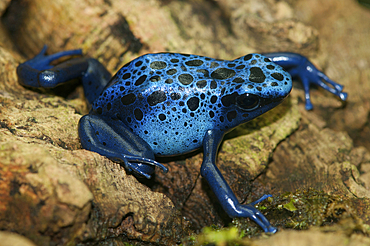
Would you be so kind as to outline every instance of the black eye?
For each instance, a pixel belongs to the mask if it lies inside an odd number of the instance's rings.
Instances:
[[[254,110],[254,109],[258,108],[258,107],[260,103],[259,97],[255,95],[246,93],[248,94],[243,94],[237,97],[236,102],[237,106],[243,110],[248,111]]]

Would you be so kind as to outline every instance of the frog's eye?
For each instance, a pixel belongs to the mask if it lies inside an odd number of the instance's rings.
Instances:
[[[259,107],[260,103],[260,101],[259,97],[253,94],[245,93],[247,94],[243,94],[237,97],[236,102],[237,106],[243,110],[247,111],[251,111]]]

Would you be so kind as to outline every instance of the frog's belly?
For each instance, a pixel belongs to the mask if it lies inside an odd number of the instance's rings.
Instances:
[[[202,120],[203,116],[198,114],[198,117],[192,117],[188,116],[186,121],[177,118],[167,119],[167,121],[159,121],[155,119],[147,119],[147,124],[134,124],[133,129],[134,133],[146,141],[151,147],[155,155],[165,156],[183,154],[192,151],[201,147],[203,139],[207,130],[212,128],[212,122],[206,122]]]

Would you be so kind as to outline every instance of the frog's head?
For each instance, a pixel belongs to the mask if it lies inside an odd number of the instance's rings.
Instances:
[[[290,74],[282,69],[284,68],[272,62],[267,58],[261,55],[255,54],[251,54],[251,62],[243,75],[237,80],[234,79],[234,84],[229,87],[234,88],[227,92],[221,97],[221,101],[227,110],[227,115],[232,116],[228,118],[230,125],[228,126],[234,126],[252,119],[266,112],[280,104],[289,94],[292,88],[292,80]]]

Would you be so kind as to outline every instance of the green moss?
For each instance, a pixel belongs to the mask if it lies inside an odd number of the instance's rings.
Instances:
[[[294,193],[287,193],[277,198],[276,202],[283,204],[276,207],[279,209],[284,209],[292,213],[284,221],[283,227],[288,228],[308,229],[308,227],[313,225],[320,226],[334,223],[351,213],[353,211],[348,211],[352,207],[349,200],[344,200],[338,196],[334,196],[327,194],[322,191],[319,191],[312,189],[305,191],[297,191]],[[294,210],[290,209],[293,205]]]
[[[249,242],[242,240],[242,238],[245,234],[239,232],[238,228],[234,227],[232,227],[221,229],[217,229],[219,230],[209,227],[205,227],[200,235],[199,234],[196,241],[196,245],[218,245],[222,246],[227,245],[249,245]]]
[[[324,192],[312,189],[309,189],[304,191],[288,192],[269,200],[267,199],[259,204],[257,208],[264,213],[271,224],[281,229],[289,228],[303,230],[314,226],[318,226],[326,230],[331,227],[332,230],[359,231],[366,235],[370,233],[369,227],[360,219],[362,211],[355,208],[360,206],[352,203],[358,200],[349,199],[334,195],[331,195]],[[238,228],[240,233],[249,237],[253,237],[263,234],[262,229],[256,224],[245,218],[237,218],[233,220],[232,225]],[[363,204],[369,203],[364,201]]]
[[[294,200],[292,199],[291,198],[290,202],[282,206],[289,211],[293,211],[292,212],[297,210],[297,209],[294,205]]]

